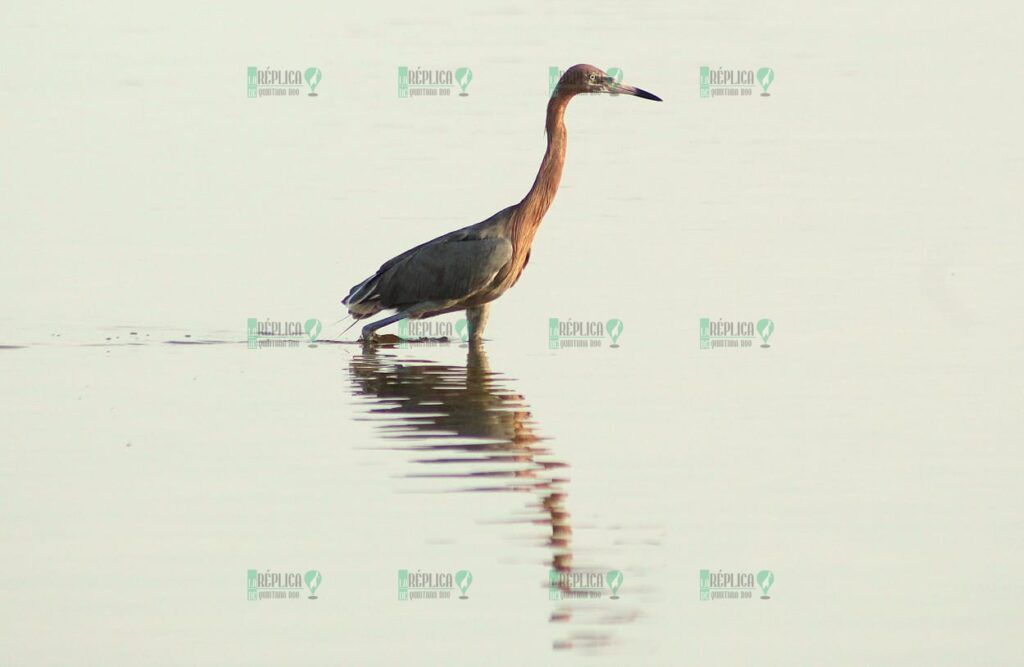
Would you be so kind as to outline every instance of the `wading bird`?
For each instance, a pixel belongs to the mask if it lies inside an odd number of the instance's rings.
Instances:
[[[500,211],[484,221],[441,236],[411,249],[384,263],[375,274],[353,287],[342,302],[355,320],[369,318],[384,310],[395,309],[397,313],[362,327],[362,338],[369,339],[377,329],[404,319],[421,319],[465,309],[471,342],[479,342],[488,317],[489,304],[515,284],[528,262],[534,236],[558,189],[566,153],[566,131],[563,116],[569,102],[576,94],[589,93],[626,94],[657,101],[662,99],[644,90],[619,84],[595,66],[579,64],[568,69],[560,79],[548,103],[546,119],[547,147],[534,183],[522,201]]]

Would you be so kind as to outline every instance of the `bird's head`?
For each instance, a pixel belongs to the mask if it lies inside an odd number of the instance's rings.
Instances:
[[[618,83],[603,71],[593,65],[583,64],[577,64],[567,69],[560,79],[555,89],[555,95],[565,95],[569,96],[586,93],[626,94],[656,101],[662,101],[660,97],[642,89]]]

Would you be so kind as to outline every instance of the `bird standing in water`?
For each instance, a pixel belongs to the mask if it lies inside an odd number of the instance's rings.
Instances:
[[[568,69],[560,79],[548,103],[546,121],[547,147],[535,181],[523,200],[500,211],[484,221],[441,236],[411,249],[384,263],[375,274],[353,287],[342,302],[355,320],[369,318],[384,310],[396,309],[397,313],[362,327],[362,338],[369,339],[377,329],[404,319],[420,319],[465,309],[471,343],[479,343],[487,321],[490,304],[516,283],[528,262],[535,233],[552,202],[560,182],[566,151],[565,108],[575,95],[585,93],[618,93],[661,102],[659,97],[641,89],[615,83],[611,77],[592,65],[578,64]]]

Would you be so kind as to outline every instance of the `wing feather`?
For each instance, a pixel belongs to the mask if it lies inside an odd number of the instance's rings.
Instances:
[[[426,245],[396,262],[381,273],[375,291],[380,294],[378,300],[383,308],[402,308],[425,302],[464,300],[486,288],[512,257],[512,244],[505,238],[450,240],[435,244]]]
[[[441,236],[413,248],[385,262],[376,273],[352,288],[343,302],[356,319],[375,314],[381,310],[393,308],[408,308],[420,303],[457,302],[470,297],[487,287],[511,259],[513,250],[511,244],[504,235],[504,222],[514,207],[510,207],[479,223]]]

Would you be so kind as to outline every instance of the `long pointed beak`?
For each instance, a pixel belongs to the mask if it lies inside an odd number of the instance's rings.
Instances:
[[[659,101],[663,101],[661,98],[645,90],[627,85],[619,84],[616,88],[616,92],[622,94],[627,94],[650,100]]]

